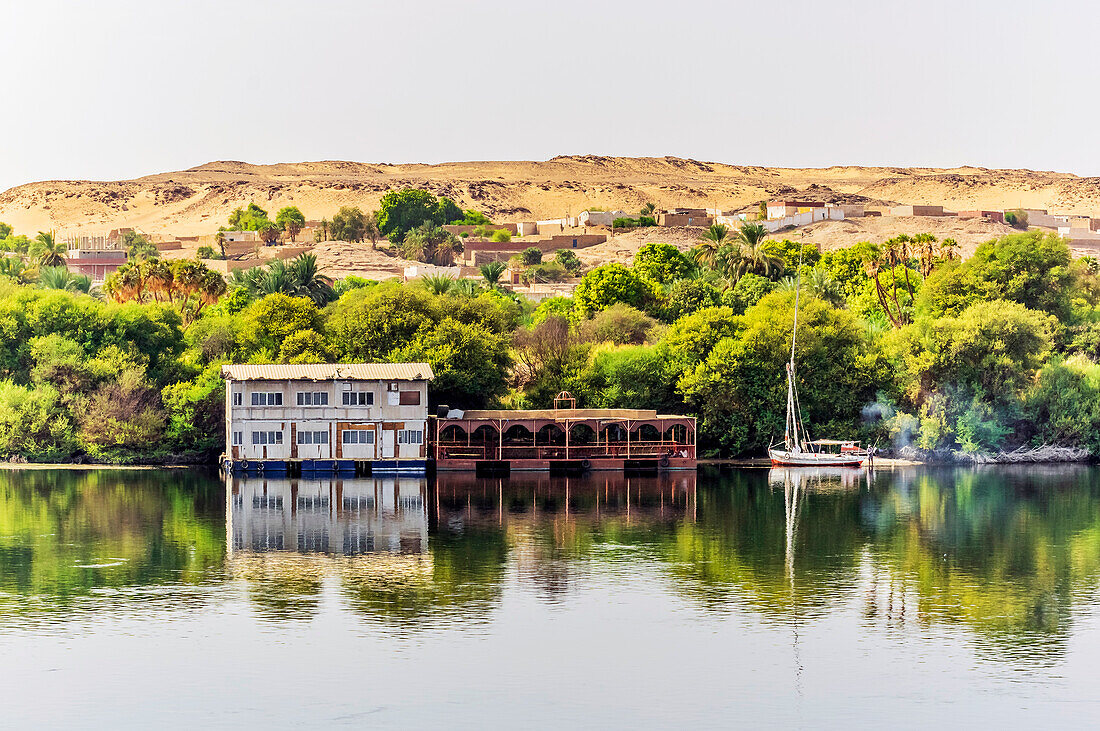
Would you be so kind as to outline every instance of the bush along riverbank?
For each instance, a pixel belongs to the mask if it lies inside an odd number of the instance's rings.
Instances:
[[[179,266],[135,259],[99,290],[74,291],[54,277],[38,280],[24,268],[0,277],[0,458],[35,461],[171,464],[213,462],[223,448],[224,388],[219,367],[227,362],[324,362],[427,361],[437,376],[430,389],[430,406],[545,408],[562,389],[574,393],[579,407],[646,408],[698,416],[700,457],[753,458],[782,434],[796,279],[800,265],[801,297],[797,362],[802,413],[813,437],[861,439],[915,459],[983,460],[1077,459],[1100,452],[1100,286],[1094,259],[1072,260],[1065,242],[1054,234],[1018,233],[986,243],[966,262],[955,257],[953,243],[919,235],[824,252],[789,241],[771,241],[748,225],[740,231],[712,228],[692,252],[655,242],[640,249],[632,265],[606,264],[583,273],[573,297],[554,297],[534,306],[500,286],[492,271],[478,281],[434,277],[409,283],[327,279],[311,258],[248,273],[218,285],[198,261]]]

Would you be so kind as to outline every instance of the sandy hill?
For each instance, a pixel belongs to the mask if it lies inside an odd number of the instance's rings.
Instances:
[[[682,206],[745,208],[775,197],[806,197],[883,206],[896,203],[941,204],[952,209],[1026,207],[1085,213],[1100,211],[1100,180],[1062,173],[974,168],[941,169],[843,166],[818,169],[774,168],[732,165],[675,158],[618,158],[595,156],[566,156],[540,162],[461,162],[438,164],[376,164],[330,161],[258,165],[233,161],[213,162],[186,170],[121,181],[46,181],[18,186],[0,194],[0,218],[25,234],[44,229],[98,231],[129,225],[149,233],[189,235],[214,231],[234,208],[253,201],[272,212],[285,205],[297,205],[311,220],[329,216],[342,204],[372,209],[386,190],[407,186],[421,187],[453,198],[463,207],[480,209],[499,221],[556,217],[592,207],[633,210],[650,201],[661,207]]]

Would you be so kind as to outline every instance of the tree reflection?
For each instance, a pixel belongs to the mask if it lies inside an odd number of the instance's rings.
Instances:
[[[0,593],[9,599],[0,603],[0,615],[55,612],[69,608],[75,601],[93,599],[90,609],[112,603],[106,589],[170,583],[196,584],[209,581],[211,572],[221,568],[225,553],[221,485],[208,474],[191,470],[70,470],[0,470]],[[36,597],[37,601],[28,603],[20,597]]]

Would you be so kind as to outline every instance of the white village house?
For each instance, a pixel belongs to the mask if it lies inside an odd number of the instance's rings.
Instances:
[[[427,383],[434,377],[429,363],[367,363],[361,364],[238,364],[222,366],[222,375],[226,380],[226,466],[233,471],[373,472],[382,471],[424,472],[427,458],[426,444],[428,408]]]

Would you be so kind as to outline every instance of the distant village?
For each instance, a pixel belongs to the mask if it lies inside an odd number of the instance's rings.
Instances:
[[[1025,228],[1049,229],[1065,237],[1072,248],[1100,251],[1100,218],[1076,214],[1056,214],[1043,209],[978,210],[950,211],[939,205],[908,205],[874,208],[860,204],[788,199],[767,202],[751,213],[708,208],[680,208],[643,210],[640,215],[622,211],[587,210],[560,218],[475,225],[448,225],[441,227],[462,240],[462,249],[452,266],[410,263],[394,272],[406,280],[442,274],[456,278],[480,277],[480,266],[497,261],[510,264],[503,280],[536,300],[571,291],[570,282],[524,282],[522,267],[516,265],[517,257],[533,248],[546,255],[561,250],[579,250],[602,244],[615,235],[640,228],[705,228],[715,224],[735,227],[747,222],[758,223],[774,236],[816,223],[874,216],[889,216],[899,218],[948,217],[985,220]],[[260,231],[228,230],[197,236],[176,236],[141,232],[165,258],[192,258],[205,252],[224,252],[224,256],[205,260],[206,266],[227,276],[235,271],[295,258],[327,240],[328,221],[307,221],[294,236],[270,244],[262,240]],[[60,235],[68,248],[67,267],[71,273],[85,275],[98,285],[127,261],[127,245],[135,229],[120,228],[103,235]],[[384,238],[368,246],[385,251],[388,243]],[[661,239],[658,231],[653,232],[654,241]]]

